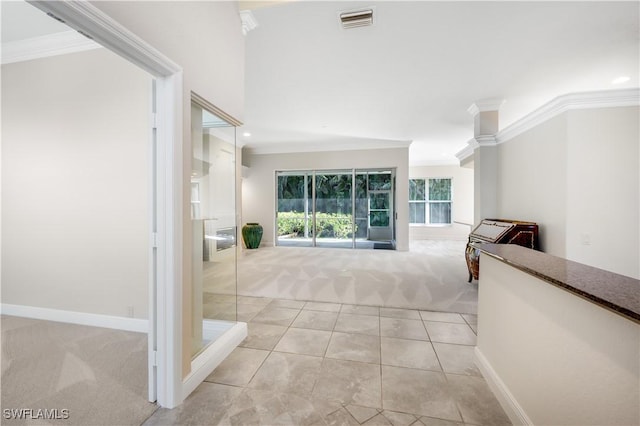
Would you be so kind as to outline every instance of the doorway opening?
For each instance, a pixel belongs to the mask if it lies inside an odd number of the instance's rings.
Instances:
[[[377,249],[395,249],[395,168],[375,169],[303,170],[276,172],[276,213],[277,245],[293,247],[315,247]]]

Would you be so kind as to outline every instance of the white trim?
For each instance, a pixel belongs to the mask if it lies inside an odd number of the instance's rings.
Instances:
[[[412,141],[374,140],[341,141],[318,141],[307,143],[277,143],[252,147],[250,143],[244,144],[244,149],[255,155],[274,154],[305,153],[310,152],[343,151],[381,149],[407,148],[411,146]]]
[[[568,110],[581,109],[604,108],[632,106],[636,106],[640,105],[640,88],[633,88],[631,89],[626,89],[573,93],[560,96],[556,98],[500,131],[496,135],[496,139],[498,144],[504,143]]]
[[[493,146],[497,145],[497,140],[495,135],[482,135],[475,138],[475,141],[478,147]]]
[[[479,146],[475,138],[473,138],[468,141],[466,146],[461,150],[454,155],[458,158],[460,165],[469,158],[473,157],[475,149]]]
[[[6,315],[44,320],[98,327],[143,333],[148,333],[148,319],[143,319],[131,318],[81,312],[70,311],[22,305],[7,304],[3,303],[0,308],[2,314]]]
[[[169,77],[157,80],[158,110],[159,121],[157,132],[158,136],[157,181],[157,224],[158,228],[157,271],[157,312],[158,392],[158,404],[167,408],[173,408],[182,403],[182,240],[182,127],[177,124],[182,122],[183,73],[177,73]]]
[[[485,136],[469,140],[466,147],[455,154],[461,164],[472,156],[476,148],[480,146],[490,146],[504,143],[566,111],[577,109],[605,108],[635,106],[640,106],[640,88],[573,93],[556,97],[551,101],[503,129],[489,139]],[[474,104],[467,110],[473,115],[482,110]]]
[[[2,64],[6,64],[72,53],[101,48],[102,46],[75,31],[71,30],[53,34],[21,40],[6,42],[2,42]]]
[[[247,336],[247,324],[243,322],[237,322],[227,331],[206,347],[206,349],[195,358],[191,364],[191,373],[183,380],[183,391],[182,398],[186,399],[213,371]]]
[[[477,101],[468,107],[467,111],[474,117],[480,112],[494,111],[498,111],[499,109],[506,100],[499,98],[491,98],[489,99],[485,99]]]
[[[69,1],[27,0],[27,2],[47,13],[51,13],[59,20],[111,50],[154,75],[166,76],[181,71],[180,67],[152,46],[87,1]]]
[[[157,279],[157,297],[155,309],[157,332],[155,339],[150,332],[149,345],[157,347],[157,403],[163,407],[172,408],[182,403],[182,200],[182,171],[183,77],[181,67],[146,42],[87,1],[39,1],[27,0],[30,4],[54,16],[72,28],[88,36],[122,57],[157,77],[157,147],[156,180],[157,212],[156,223],[157,259],[155,272]],[[154,382],[150,377],[149,386],[153,386]]]
[[[215,340],[235,325],[235,322],[220,320],[203,319],[202,335],[204,340],[211,341]]]
[[[531,420],[504,383],[500,378],[477,346],[474,351],[475,357],[475,362],[490,388],[498,400],[500,404],[511,421],[515,425],[534,425]]]

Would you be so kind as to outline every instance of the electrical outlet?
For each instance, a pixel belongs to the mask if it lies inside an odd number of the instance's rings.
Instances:
[[[127,306],[127,315],[129,318],[133,318],[134,316],[134,307],[132,306]]]
[[[582,234],[581,235],[581,243],[586,246],[591,245],[591,238],[590,234],[584,233]]]

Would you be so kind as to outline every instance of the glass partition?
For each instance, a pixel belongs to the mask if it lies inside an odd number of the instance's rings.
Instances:
[[[236,321],[236,249],[237,235],[236,214],[235,127],[193,100],[191,110],[192,152],[191,187],[192,265],[193,317],[192,356],[197,355],[205,346],[213,341]]]

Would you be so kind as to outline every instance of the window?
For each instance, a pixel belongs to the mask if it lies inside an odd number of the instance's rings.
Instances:
[[[451,224],[451,178],[432,178],[430,179],[409,179],[409,202],[410,224]]]

